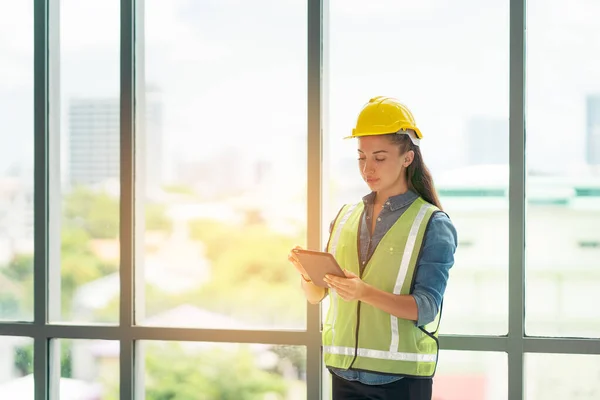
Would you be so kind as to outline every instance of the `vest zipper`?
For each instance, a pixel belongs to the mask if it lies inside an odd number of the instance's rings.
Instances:
[[[355,350],[353,359],[348,369],[351,369],[355,362],[357,357],[358,349],[359,327],[360,329],[360,311],[361,303],[362,302],[358,301],[357,310],[357,321],[356,325],[355,346]]]
[[[372,240],[372,236],[370,233],[369,240],[367,250],[367,258],[364,265],[361,263],[360,250],[360,223],[359,225],[359,231],[357,237],[357,255],[359,262],[359,277],[362,279],[363,272],[370,259],[369,254]],[[355,350],[353,359],[348,369],[351,369],[355,362],[357,358],[360,323],[360,315],[361,303],[362,302],[358,301],[357,310],[355,342]],[[360,221],[364,220],[363,219],[363,215],[361,215]],[[363,208],[363,214],[367,211]],[[369,215],[368,211],[366,215]]]

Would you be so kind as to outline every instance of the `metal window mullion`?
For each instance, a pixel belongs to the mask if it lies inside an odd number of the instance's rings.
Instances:
[[[510,20],[509,121],[509,164],[510,168],[509,177],[509,315],[508,352],[508,391],[510,400],[521,400],[524,396],[523,374],[524,366],[524,330],[525,306],[524,302],[525,278],[525,218],[526,192],[525,187],[526,175],[525,144],[525,13],[526,6],[525,0],[510,0]]]
[[[307,245],[309,249],[319,249],[322,243],[321,236],[323,196],[323,128],[322,124],[323,110],[323,32],[324,28],[323,19],[323,11],[326,0],[307,0],[307,7]],[[307,327],[308,339],[306,344],[307,348],[307,399],[320,399],[322,388],[321,336],[320,331],[320,307],[316,305],[307,305]]]
[[[125,337],[130,340],[137,341],[178,341],[187,342],[191,341],[210,342],[288,345],[301,346],[305,345],[311,340],[310,335],[307,331],[277,330],[246,330],[224,329],[208,329],[188,327],[152,326],[135,326],[129,329],[124,329],[119,326],[112,326],[51,324],[44,327],[41,334],[37,325],[29,323],[7,323],[1,322],[0,336],[24,336],[35,337],[41,335],[45,337],[69,339],[111,340],[115,341]]]
[[[219,329],[206,329],[162,327],[158,327],[134,326],[132,336],[134,340],[153,341],[190,341],[209,342],[262,344],[285,345],[309,345],[313,344],[314,336],[314,332],[302,331],[277,331],[243,330]],[[320,347],[320,331],[319,333],[317,347]]]
[[[132,193],[139,194],[139,198],[135,195],[133,200],[134,218],[132,245],[133,249],[132,279],[133,291],[132,302],[133,318],[131,332],[131,349],[127,349],[127,354],[133,354],[132,366],[133,370],[132,383],[133,399],[145,399],[145,345],[135,335],[134,326],[145,319],[146,304],[145,281],[145,205],[137,199],[145,199],[147,180],[146,160],[148,156],[146,143],[147,124],[145,58],[145,0],[132,0],[134,4],[133,18],[134,32],[133,66],[134,76],[133,86],[134,90],[134,113],[132,117],[135,122],[133,134],[134,140],[134,168]]]
[[[594,338],[556,338],[534,337],[526,337],[524,340],[524,353],[537,353],[560,354],[600,355],[600,339]]]
[[[57,94],[59,81],[50,82],[50,55],[58,64],[58,2],[49,0],[34,0],[34,7],[34,141],[34,295],[34,317],[32,337],[34,338],[34,397],[39,400],[57,398],[58,378],[53,383],[49,372],[57,375],[59,370],[50,368],[54,355],[50,348],[50,343],[46,328],[50,317],[55,317],[59,315],[49,315],[49,292],[60,299],[59,292],[50,290],[50,283],[60,281],[50,276],[53,271],[50,264],[52,251],[51,244],[57,241],[51,237],[52,222],[50,212],[51,207],[60,184],[55,170],[60,164],[52,166],[51,161],[58,161],[59,154],[51,154],[57,147],[51,143],[51,134],[57,138],[58,132],[57,126],[59,101],[52,94]],[[51,127],[50,108],[51,101],[57,101],[53,104],[55,116]],[[54,70],[52,76],[56,78],[58,71]],[[51,87],[55,91],[51,94]],[[54,187],[50,186],[52,181]]]
[[[135,349],[131,333],[134,320],[134,213],[135,189],[134,185],[135,167],[134,151],[135,147],[135,84],[134,61],[135,37],[134,32],[135,0],[121,0],[120,14],[120,220],[120,233],[119,237],[120,249],[120,325],[119,329],[120,345],[120,400],[134,400],[134,372]]]
[[[282,345],[304,346],[313,339],[307,331],[268,331],[246,330],[212,329],[141,326],[134,326],[130,338],[134,341],[173,341],[188,342],[193,341],[204,342],[245,343],[256,343]],[[38,337],[37,336],[66,339],[119,340],[123,336],[122,329],[118,326],[76,325],[63,325],[53,324],[45,326],[44,331],[40,336],[37,325],[29,323],[20,323],[0,322],[0,336]],[[525,337],[523,343],[523,352],[529,353],[600,355],[600,339],[596,338]],[[508,352],[508,337],[501,336],[440,335],[440,346],[443,350]]]
[[[490,351],[497,352],[506,352],[508,349],[508,337],[488,336],[477,336],[455,335],[440,335],[439,339],[440,343],[440,349],[445,350],[472,351],[482,351],[486,352]]]

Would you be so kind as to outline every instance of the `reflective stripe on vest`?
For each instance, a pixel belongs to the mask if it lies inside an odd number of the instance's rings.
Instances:
[[[343,227],[354,210],[358,204],[352,204],[348,209],[344,215],[339,223],[332,239],[331,245],[331,249],[330,253],[335,256],[336,251],[340,236]],[[331,302],[333,309],[332,315],[333,317],[331,322],[332,326],[332,344],[334,343],[335,333],[335,324],[337,316],[337,294],[334,289],[330,289]]]
[[[436,362],[437,358],[437,354],[426,354],[384,351],[361,348],[357,348],[357,356],[379,359],[398,361],[430,362]],[[353,356],[355,355],[355,349],[350,347],[334,346],[323,346],[323,351],[330,354]]]
[[[332,239],[331,245],[331,249],[330,253],[335,256],[336,251],[340,236],[343,227],[354,210],[357,206],[359,204],[354,204],[349,207],[347,211],[343,216],[339,223]]]
[[[412,225],[401,262],[394,289],[393,294],[399,295],[404,282],[405,281],[411,257],[414,250],[415,244],[420,227],[427,212],[431,205],[427,204],[421,205],[421,207]],[[391,327],[392,333],[391,337],[390,352],[394,353],[398,351],[399,338],[398,325],[398,318],[390,313],[391,321]]]

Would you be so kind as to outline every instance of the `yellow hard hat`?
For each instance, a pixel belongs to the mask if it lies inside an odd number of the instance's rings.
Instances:
[[[352,130],[352,135],[345,138],[353,138],[365,136],[380,135],[396,133],[401,134],[408,134],[415,145],[418,145],[422,136],[421,132],[417,127],[413,116],[410,110],[404,105],[394,98],[382,96],[378,96],[373,98],[364,106],[359,115],[356,123],[356,127]],[[409,130],[414,131],[414,136],[410,134]]]

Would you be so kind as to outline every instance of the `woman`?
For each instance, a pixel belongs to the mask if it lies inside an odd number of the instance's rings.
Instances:
[[[370,100],[361,111],[351,138],[358,138],[358,162],[361,175],[371,190],[358,204],[344,205],[331,225],[327,249],[344,269],[346,278],[327,275],[328,290],[313,284],[292,252],[288,257],[302,276],[301,283],[307,299],[311,304],[317,304],[329,293],[330,305],[323,329],[323,349],[325,364],[332,374],[332,394],[334,400],[367,399],[432,399],[432,379],[436,369],[439,348],[437,336],[444,294],[457,243],[456,231],[448,216],[443,212],[429,171],[423,161],[419,145],[422,135],[410,111],[394,98],[377,97]]]

